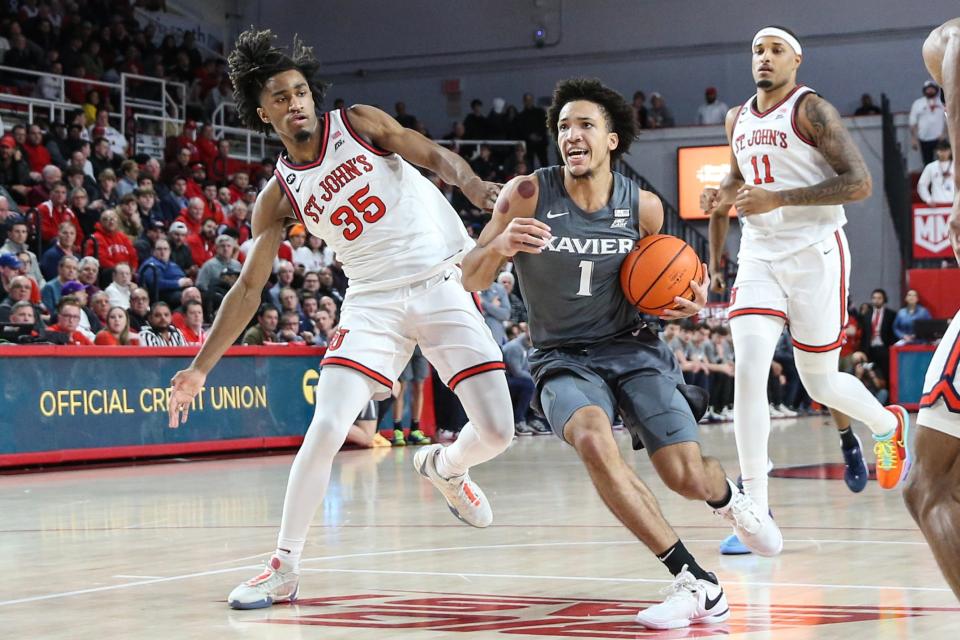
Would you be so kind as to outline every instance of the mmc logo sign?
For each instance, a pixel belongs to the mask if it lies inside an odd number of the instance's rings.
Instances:
[[[948,219],[951,211],[951,207],[933,207],[915,206],[913,219],[914,225],[914,258],[952,257],[948,232]]]

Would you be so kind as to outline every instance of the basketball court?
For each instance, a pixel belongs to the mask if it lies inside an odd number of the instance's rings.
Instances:
[[[900,491],[882,492],[873,481],[861,495],[851,494],[832,468],[818,465],[840,462],[838,439],[826,417],[774,420],[770,452],[778,468],[770,483],[771,503],[787,543],[781,557],[720,557],[716,547],[729,530],[704,506],[667,493],[643,454],[631,454],[627,434],[620,433],[621,447],[660,500],[666,516],[703,566],[719,574],[733,612],[727,624],[653,633],[632,622],[637,609],[663,599],[659,591],[670,583],[668,572],[606,511],[573,451],[552,437],[521,437],[504,455],[470,472],[494,504],[495,521],[488,530],[474,530],[454,521],[431,486],[411,470],[412,448],[346,451],[336,456],[329,493],[307,541],[299,603],[254,611],[231,611],[224,598],[236,584],[254,575],[274,546],[291,454],[112,467],[0,476],[2,573],[11,578],[0,583],[0,627],[9,638],[323,638],[664,638],[889,639],[951,637],[960,631],[960,608],[945,584],[925,542],[903,506]],[[735,474],[737,467],[732,425],[702,427],[704,447]]]

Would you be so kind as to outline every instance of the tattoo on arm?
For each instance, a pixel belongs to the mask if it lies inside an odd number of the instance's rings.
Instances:
[[[869,195],[871,187],[871,178],[865,162],[835,108],[818,96],[810,95],[804,101],[802,108],[811,128],[809,132],[825,160],[837,172],[837,176],[808,187],[787,190],[779,192],[785,206],[841,204],[862,199]]]

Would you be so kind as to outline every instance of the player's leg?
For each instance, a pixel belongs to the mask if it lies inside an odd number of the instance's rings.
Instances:
[[[862,444],[859,438],[854,432],[849,417],[836,409],[828,408],[837,428],[841,441],[841,448],[845,464],[844,477],[845,482],[849,489],[856,493],[861,492],[866,486],[868,480],[869,472],[864,460]]]
[[[316,406],[314,416],[292,466],[285,495],[282,520],[276,553],[269,561],[264,572],[234,589],[228,598],[229,605],[234,608],[245,609],[267,607],[274,603],[295,599],[299,580],[299,564],[310,523],[324,498],[329,480],[333,459],[342,446],[349,429],[377,389],[378,384],[364,374],[346,367],[328,366],[322,370],[315,392]]]
[[[393,433],[392,442],[393,446],[406,446],[406,441],[403,430],[403,422],[405,403],[407,392],[413,379],[413,356],[406,365],[399,378],[400,386],[399,392],[393,400],[392,412],[393,418]]]
[[[885,489],[892,489],[905,479],[909,466],[909,418],[906,410],[898,406],[884,407],[855,376],[839,372],[839,356],[847,310],[847,289],[849,281],[849,255],[845,237],[840,230],[833,235],[797,254],[778,266],[789,294],[789,313],[796,365],[803,384],[812,399],[826,406],[836,409],[867,426],[874,434],[878,484]]]
[[[429,374],[429,363],[417,349],[411,359],[412,379],[410,386],[411,392],[411,404],[410,408],[411,420],[410,433],[408,437],[408,443],[418,445],[430,444],[431,440],[421,431],[420,422],[423,408],[424,388],[425,381]]]
[[[670,628],[688,625],[692,622],[720,622],[730,616],[725,597],[716,576],[701,567],[664,518],[656,498],[621,456],[611,425],[614,408],[614,401],[611,391],[598,377],[590,381],[577,375],[562,374],[550,378],[542,384],[541,402],[549,423],[557,434],[574,447],[583,462],[598,493],[611,512],[662,562],[675,578],[671,593],[693,593],[695,598],[677,598],[670,596],[662,603],[638,612],[637,621],[649,628]]]

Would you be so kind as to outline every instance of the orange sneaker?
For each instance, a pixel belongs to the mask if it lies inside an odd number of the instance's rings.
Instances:
[[[874,450],[876,458],[876,473],[878,483],[882,489],[891,490],[895,488],[905,480],[909,471],[911,462],[909,448],[909,415],[906,409],[898,405],[890,405],[885,408],[897,417],[897,427],[891,432],[885,436],[873,436],[875,441]]]

